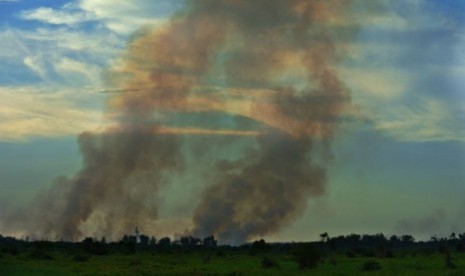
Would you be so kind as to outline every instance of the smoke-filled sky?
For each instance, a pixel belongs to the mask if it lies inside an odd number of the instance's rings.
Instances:
[[[87,236],[118,238],[138,227],[148,235],[215,235],[223,242],[238,243],[259,238],[284,241],[317,239],[322,231],[333,235],[359,233],[412,234],[419,238],[465,231],[465,18],[465,2],[457,0],[364,1],[360,0],[119,0],[36,1],[12,0],[0,3],[0,234],[43,238],[77,240]]]

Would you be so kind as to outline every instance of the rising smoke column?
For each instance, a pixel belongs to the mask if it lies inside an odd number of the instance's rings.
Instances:
[[[206,188],[193,217],[193,234],[199,236],[215,234],[224,242],[240,243],[256,236],[274,232],[297,218],[305,209],[307,200],[310,196],[323,194],[326,175],[325,165],[315,161],[315,147],[322,147],[324,155],[329,155],[329,145],[339,123],[341,112],[350,102],[350,93],[338,78],[336,66],[340,58],[343,44],[351,37],[355,28],[349,12],[351,1],[265,0],[202,0],[187,2],[187,8],[180,16],[173,19],[169,28],[144,34],[133,44],[139,49],[155,49],[147,54],[141,55],[143,60],[135,59],[136,67],[126,62],[123,72],[137,76],[130,80],[128,88],[140,86],[161,86],[163,93],[167,93],[169,102],[152,90],[146,97],[134,93],[125,96],[145,99],[148,109],[165,109],[178,112],[198,112],[219,111],[253,119],[273,129],[258,137],[256,149],[234,163],[220,162],[216,168],[214,182]],[[174,92],[164,90],[164,82],[188,84]],[[140,63],[148,65],[150,69],[138,66],[143,70],[134,70]],[[152,75],[159,69],[170,74],[160,74]],[[215,86],[216,90],[205,92]],[[330,157],[320,156],[324,160]]]
[[[232,58],[224,64],[229,84],[273,89],[277,92],[266,99],[253,104],[250,111],[249,116],[282,131],[280,134],[270,133],[266,136],[258,138],[258,148],[240,161],[220,166],[216,178],[216,182],[205,190],[200,204],[194,214],[195,227],[193,231],[197,235],[216,234],[222,242],[239,244],[251,238],[275,232],[297,218],[305,210],[307,199],[311,196],[323,193],[326,176],[326,169],[312,160],[314,147],[319,140],[328,153],[329,143],[337,127],[340,113],[350,100],[349,92],[341,82],[334,67],[338,59],[337,46],[330,32],[339,23],[344,20],[344,8],[348,7],[350,1],[220,1],[219,8],[224,14],[223,19],[232,16],[237,23],[238,36],[243,40],[243,45],[233,50]],[[276,87],[276,79],[287,72],[287,67],[297,61],[301,65],[303,72],[299,81],[306,83],[302,89],[291,87]],[[233,10],[235,4],[240,9],[254,12],[246,13]]]
[[[119,85],[121,89],[128,92],[112,97],[108,107],[107,116],[112,119],[112,125],[103,131],[96,133],[83,133],[79,138],[80,150],[83,156],[83,168],[72,178],[58,178],[50,190],[39,195],[33,204],[10,217],[2,228],[32,237],[71,240],[77,240],[89,235],[117,238],[132,232],[135,226],[144,228],[145,224],[155,221],[158,216],[157,192],[164,183],[166,174],[183,168],[183,158],[180,150],[181,138],[172,134],[166,135],[166,128],[161,126],[161,113],[186,109],[188,105],[188,97],[193,85],[198,83],[208,67],[208,61],[211,52],[222,36],[220,29],[207,17],[203,18],[195,15],[186,15],[181,18],[174,18],[163,27],[154,29],[145,29],[130,42],[127,53],[121,58],[121,65],[110,70],[109,77],[114,85]]]
[[[167,184],[166,175],[180,173],[185,169],[181,146],[186,135],[257,136],[254,149],[235,162],[220,161],[213,169],[214,178],[202,194],[199,205],[194,212],[192,233],[197,236],[216,235],[224,242],[240,243],[254,237],[277,231],[300,216],[305,211],[307,198],[324,193],[326,174],[323,160],[328,159],[330,142],[338,127],[342,110],[350,103],[350,94],[338,78],[336,66],[342,56],[344,43],[351,37],[355,29],[349,13],[351,1],[338,0],[186,0],[186,7],[163,26],[140,30],[129,43],[127,51],[116,66],[109,70],[108,77],[111,83],[126,92],[114,96],[109,101],[107,113],[113,124],[100,133],[83,133],[78,139],[83,158],[83,167],[74,177],[58,179],[51,190],[41,195],[31,208],[14,217],[10,227],[26,226],[26,232],[35,236],[75,240],[87,235],[117,237],[133,230],[136,225],[143,227],[158,219],[157,195],[161,185]],[[165,126],[166,119],[175,114],[205,113],[205,121],[218,112],[249,118],[261,124],[262,128],[247,131],[239,130],[180,128]],[[315,158],[316,152],[324,152],[318,163]]]

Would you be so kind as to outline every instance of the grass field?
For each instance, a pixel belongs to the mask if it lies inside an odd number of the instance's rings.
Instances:
[[[188,251],[142,252],[130,255],[125,255],[118,253],[101,256],[93,255],[79,255],[63,252],[52,252],[37,256],[28,251],[20,252],[16,254],[2,254],[0,258],[0,275],[153,275],[174,274],[183,275],[187,274],[198,275],[338,275],[465,275],[465,253],[453,253],[452,258],[455,268],[446,267],[444,254],[435,253],[430,255],[416,254],[403,254],[392,258],[348,257],[344,255],[339,255],[325,258],[319,262],[316,268],[304,270],[300,270],[297,263],[292,255],[283,253],[264,253],[253,255],[246,251],[227,251],[219,249],[200,251]],[[371,260],[377,262],[380,266],[371,271],[362,268],[366,262]],[[276,264],[267,269],[262,263],[265,256]]]

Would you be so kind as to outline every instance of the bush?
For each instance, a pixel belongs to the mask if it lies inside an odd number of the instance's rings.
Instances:
[[[35,249],[44,252],[48,252],[54,249],[54,243],[49,241],[34,241],[32,243]]]
[[[142,264],[142,262],[138,259],[134,259],[136,260],[132,260],[129,262],[129,266],[134,267],[141,266]]]
[[[264,258],[263,256],[261,263],[263,268],[269,269],[270,268],[274,268],[279,269],[280,267],[278,263],[274,260],[266,256]]]
[[[211,262],[213,255],[214,254],[210,251],[203,259],[203,263],[204,263],[206,264]]]
[[[364,263],[362,267],[362,271],[374,271],[382,269],[380,263],[374,260],[369,260]]]
[[[31,259],[40,260],[51,260],[53,259],[51,255],[46,252],[36,249],[35,249],[29,254],[29,258]]]
[[[446,251],[445,254],[445,264],[446,268],[455,269],[456,267],[456,266],[453,262],[452,258],[449,251]]]
[[[387,249],[384,255],[384,257],[389,258],[395,258],[395,254],[393,250],[391,249],[388,250]]]
[[[1,251],[4,253],[9,254],[15,256],[19,254],[20,253],[18,247],[14,246],[9,246],[5,248]]]
[[[356,253],[353,251],[351,250],[347,250],[345,254],[347,258],[354,258],[356,257]]]
[[[294,253],[294,255],[298,264],[299,264],[299,269],[308,269],[315,268],[320,260],[323,258],[322,253],[314,246],[310,244],[306,244],[298,248]]]
[[[89,257],[85,255],[76,255],[73,257],[73,261],[78,262],[87,262],[89,261]]]
[[[218,250],[216,253],[217,256],[221,258],[225,257],[226,255],[225,251],[223,250]]]

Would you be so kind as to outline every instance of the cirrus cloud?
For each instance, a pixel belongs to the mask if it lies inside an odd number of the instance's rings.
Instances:
[[[102,123],[102,117],[101,112],[90,108],[85,108],[78,106],[76,96],[70,97],[70,94],[77,94],[77,91],[71,91],[51,93],[44,88],[40,89],[26,86],[27,87],[0,87],[0,97],[7,100],[0,102],[0,141],[22,141],[33,138],[42,137],[54,137],[68,135],[75,135],[84,131],[98,128]],[[81,97],[95,97],[95,95],[88,95]]]

